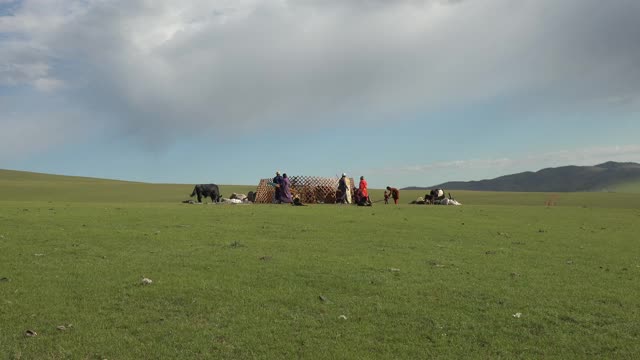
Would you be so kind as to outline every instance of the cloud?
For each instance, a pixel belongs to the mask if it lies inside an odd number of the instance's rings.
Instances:
[[[51,92],[55,91],[64,87],[64,82],[58,79],[45,77],[40,77],[33,82],[33,86],[38,90],[44,92]]]
[[[27,84],[31,84],[37,79],[48,76],[51,69],[48,58],[44,53],[44,49],[35,44],[25,41],[0,41],[0,86],[14,86]]]
[[[98,125],[116,136],[135,136],[150,146],[163,146],[178,138],[209,130],[218,134],[230,130],[255,131],[266,128],[313,128],[388,118],[400,113],[420,113],[507,98],[525,98],[510,105],[522,111],[558,110],[593,102],[625,106],[640,93],[640,46],[636,45],[640,34],[640,1],[616,0],[603,5],[598,0],[542,0],[432,1],[244,0],[155,0],[25,0],[13,7],[10,16],[0,16],[0,87],[28,87],[67,99],[75,110],[84,114],[79,125],[89,131]],[[62,112],[56,116],[46,116],[32,121],[46,123],[65,118]],[[14,125],[0,109],[0,121],[3,126]]]
[[[16,156],[21,156],[35,154],[46,151],[51,148],[66,145],[70,140],[85,139],[87,135],[86,128],[82,124],[82,118],[78,113],[68,110],[60,111],[60,117],[50,121],[41,121],[44,116],[51,115],[37,111],[29,113],[19,113],[9,112],[3,115],[2,123],[2,141],[0,141],[0,161],[4,161],[15,160]],[[0,99],[0,106],[7,106],[1,98]]]
[[[417,165],[378,169],[369,172],[375,174],[424,174],[443,171],[460,170],[496,170],[503,173],[511,171],[532,171],[547,167],[574,165],[594,165],[608,161],[618,161],[623,162],[640,160],[640,143],[627,145],[571,149],[544,153],[532,154],[516,158],[503,157],[499,158],[458,160]]]

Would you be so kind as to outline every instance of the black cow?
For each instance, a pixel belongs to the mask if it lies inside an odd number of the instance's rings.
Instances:
[[[197,195],[198,202],[202,202],[202,198],[212,197],[211,198],[213,202],[219,202],[221,196],[220,191],[218,185],[214,184],[199,184],[195,186],[193,191],[190,196],[193,197]]]

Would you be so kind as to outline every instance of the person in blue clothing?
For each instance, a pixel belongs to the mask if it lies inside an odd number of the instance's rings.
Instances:
[[[273,179],[273,183],[275,188],[275,194],[273,202],[276,203],[280,203],[281,201],[281,186],[283,179],[283,177],[281,176],[279,171],[276,171],[276,175]]]

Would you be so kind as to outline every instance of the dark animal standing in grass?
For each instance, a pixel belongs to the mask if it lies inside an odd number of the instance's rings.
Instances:
[[[203,198],[211,197],[213,202],[219,202],[221,196],[220,191],[218,185],[214,184],[199,184],[195,186],[193,191],[190,196],[193,197],[197,195],[198,200],[201,204]]]

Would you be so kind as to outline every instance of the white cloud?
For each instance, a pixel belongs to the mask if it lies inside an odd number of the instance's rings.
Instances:
[[[15,85],[29,83],[36,79],[40,78],[47,75],[49,67],[46,63],[31,63],[19,64],[0,64],[0,85]]]
[[[112,131],[135,136],[160,146],[176,137],[209,129],[254,129],[263,127],[330,126],[336,122],[370,120],[402,112],[421,112],[506,97],[521,96],[535,98],[520,103],[526,112],[596,100],[621,99],[640,91],[639,1],[615,0],[604,5],[598,0],[489,0],[485,1],[279,0],[24,0],[12,16],[0,16],[0,82],[0,86],[27,85],[71,99],[74,108],[85,113],[79,126],[93,129],[95,119],[108,119]],[[40,121],[51,122],[64,116],[51,116]]]
[[[633,162],[640,162],[640,144],[572,149],[544,153],[532,154],[516,158],[474,159],[437,162],[426,164],[379,169],[367,172],[374,174],[424,174],[441,171],[460,170],[496,170],[504,174],[511,171],[533,171],[548,167],[572,165],[594,165],[608,161]]]
[[[44,92],[52,92],[56,90],[60,89],[64,87],[64,82],[58,79],[52,78],[43,77],[36,79],[33,83],[34,87],[38,90]]]

